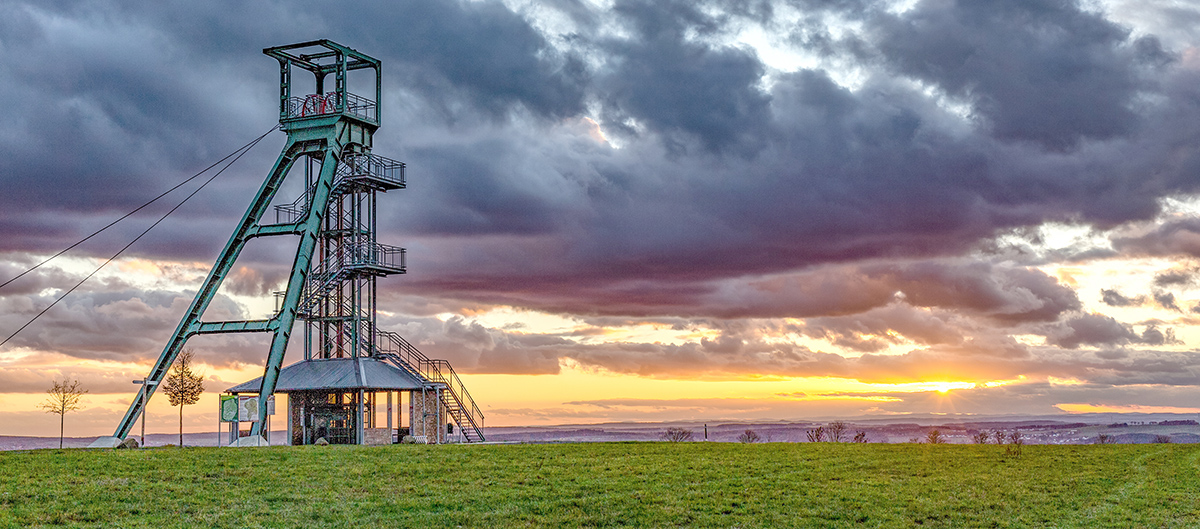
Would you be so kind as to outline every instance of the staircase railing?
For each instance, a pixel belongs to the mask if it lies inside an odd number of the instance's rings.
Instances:
[[[424,379],[444,386],[452,402],[446,402],[448,408],[461,410],[461,418],[465,420],[466,424],[456,418],[460,428],[467,432],[467,425],[471,428],[473,434],[483,440],[484,415],[448,361],[437,359],[430,359],[413,346],[397,333],[385,331],[376,331],[376,335],[387,340],[376,340],[376,348],[386,356],[392,356],[397,360],[406,364]]]
[[[339,182],[365,177],[371,178],[396,187],[405,187],[406,183],[405,172],[405,163],[371,153],[349,153],[343,156],[335,172]]]
[[[445,360],[429,358],[397,333],[375,329],[371,321],[363,315],[357,328],[357,339],[360,348],[371,355],[388,361],[426,383],[444,387],[443,402],[468,442],[483,441],[484,415],[449,362]],[[342,332],[346,341],[353,343],[354,326],[344,326]],[[344,301],[343,306],[346,312],[354,310]]]

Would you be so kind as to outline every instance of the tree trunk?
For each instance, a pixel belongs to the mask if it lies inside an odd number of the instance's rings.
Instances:
[[[182,433],[183,425],[183,405],[181,402],[180,407],[180,421],[179,426],[180,424],[179,435],[179,446],[182,447],[184,446],[183,441],[183,431]]]
[[[60,414],[60,449],[64,448],[63,447],[64,428],[65,424],[65,412]]]

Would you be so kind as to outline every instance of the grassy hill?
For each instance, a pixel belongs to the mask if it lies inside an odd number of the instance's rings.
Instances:
[[[0,527],[421,527],[600,526],[661,527],[1200,527],[1200,447],[1193,445],[1124,445],[1024,446],[1020,455],[1006,454],[1005,447],[995,445],[640,443],[495,446],[283,447],[250,449],[44,450],[0,453]]]

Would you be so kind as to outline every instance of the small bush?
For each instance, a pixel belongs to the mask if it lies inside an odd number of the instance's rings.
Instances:
[[[1159,434],[1154,437],[1153,443],[1171,443],[1171,437],[1168,435]]]
[[[659,436],[663,441],[672,442],[687,442],[692,440],[694,435],[693,431],[678,427],[670,427]]]
[[[1024,443],[1022,435],[1018,430],[1013,430],[1008,436],[1008,441],[1010,443],[1006,446],[1005,453],[1008,455],[1020,456],[1022,451],[1022,447]]]
[[[858,431],[851,442],[856,443],[868,443],[866,431]]]
[[[946,442],[945,436],[944,438],[938,429],[932,429],[927,433],[925,441],[929,444],[945,444]]]
[[[738,441],[742,443],[756,443],[761,441],[761,437],[757,433],[752,430],[747,429],[738,437]]]
[[[807,437],[809,442],[821,442],[825,441],[826,435],[824,427],[818,427],[811,430],[806,431]]]
[[[1115,436],[1108,434],[1101,433],[1097,435],[1095,443],[1098,444],[1113,444],[1117,442]]]

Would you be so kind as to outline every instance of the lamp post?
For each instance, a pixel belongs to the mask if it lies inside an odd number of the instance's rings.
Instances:
[[[148,399],[148,387],[144,391],[140,392],[141,398],[140,409],[141,407],[141,437],[140,446],[145,447],[145,422],[146,406]],[[160,382],[146,379],[132,380],[133,384],[140,384],[146,386],[156,386]]]

